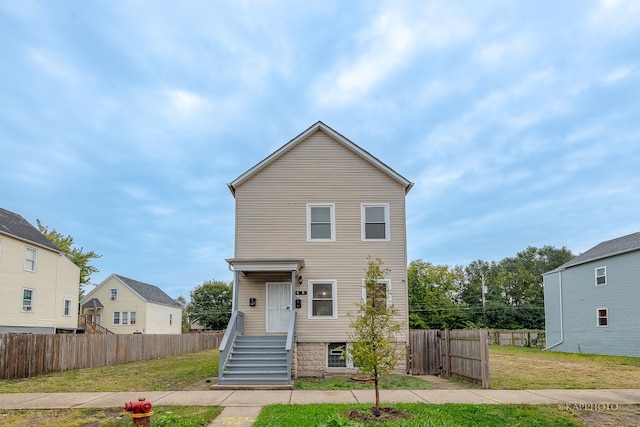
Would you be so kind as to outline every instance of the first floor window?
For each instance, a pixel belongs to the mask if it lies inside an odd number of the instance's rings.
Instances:
[[[113,325],[136,325],[136,312],[130,311],[132,312],[126,311],[114,311],[113,314]]]
[[[22,311],[27,312],[28,312],[32,311],[33,307],[33,303],[34,291],[33,289],[23,289],[22,306]]]
[[[342,343],[328,343],[327,366],[330,368],[347,368],[346,351],[346,343],[342,342]]]
[[[34,272],[36,271],[37,251],[34,249],[30,248],[26,248],[25,253],[25,255],[24,270]]]
[[[310,288],[309,292],[311,300],[309,306],[309,318],[337,318],[336,307],[336,281],[310,281]]]
[[[169,325],[172,325],[173,316],[171,313],[169,316]]]
[[[604,327],[608,326],[608,309],[606,308],[601,308],[597,309],[597,326],[600,327]]]
[[[367,288],[366,283],[363,283],[362,291],[363,295],[362,294],[363,299],[371,303],[376,310],[386,310],[387,306],[391,303],[391,282],[388,280],[381,280],[377,282],[372,294],[367,294]]]
[[[63,315],[66,316],[70,316],[71,314],[71,300],[66,299],[64,300],[64,304]]]
[[[606,276],[606,267],[600,267],[595,269],[595,285],[597,286],[606,285],[607,281]]]

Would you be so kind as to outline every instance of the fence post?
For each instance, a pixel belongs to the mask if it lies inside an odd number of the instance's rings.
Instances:
[[[489,366],[488,341],[488,336],[485,330],[480,330],[480,345],[481,367],[481,383],[483,389],[490,389]]]

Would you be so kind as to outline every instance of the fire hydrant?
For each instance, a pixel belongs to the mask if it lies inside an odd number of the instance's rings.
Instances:
[[[132,419],[134,425],[139,426],[146,426],[150,425],[150,418],[153,413],[152,408],[152,402],[146,401],[144,397],[140,397],[137,401],[133,401],[126,403],[124,407],[125,411],[129,412]]]

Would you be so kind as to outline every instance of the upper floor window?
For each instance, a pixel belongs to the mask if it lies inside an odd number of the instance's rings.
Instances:
[[[389,222],[389,204],[362,204],[361,207],[362,240],[389,240],[390,229]]]
[[[307,241],[335,241],[335,204],[307,204]]]
[[[608,326],[608,309],[606,308],[601,308],[597,309],[597,326],[600,327],[604,327]]]
[[[117,300],[118,294],[118,290],[114,288],[110,289],[110,299],[113,300]]]
[[[71,314],[71,300],[65,299],[64,302],[63,315],[66,316],[70,316]]]
[[[22,306],[22,311],[25,312],[29,312],[33,311],[33,307],[34,291],[33,289],[25,289],[27,288],[23,289]]]
[[[329,281],[309,281],[309,293],[310,297],[309,306],[309,318],[337,318],[336,282],[334,279]]]
[[[606,267],[600,267],[595,269],[595,285],[597,286],[606,285],[607,283],[606,271]]]
[[[36,271],[37,261],[37,253],[36,249],[30,248],[26,248],[25,251],[25,255],[24,270],[27,271],[35,272]]]

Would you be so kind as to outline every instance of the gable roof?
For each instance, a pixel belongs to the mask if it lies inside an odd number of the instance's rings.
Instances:
[[[235,197],[235,188],[250,178],[258,172],[276,160],[309,136],[318,130],[321,130],[328,135],[397,181],[405,187],[405,194],[409,192],[414,184],[408,180],[371,154],[336,131],[322,122],[318,121],[307,129],[284,145],[227,185]]]
[[[603,242],[590,249],[557,268],[559,269],[563,269],[596,260],[632,251],[640,250],[640,232],[635,233],[624,236]]]
[[[62,251],[38,230],[21,216],[7,210],[0,208],[0,234],[4,234],[32,244],[52,250],[59,253]]]
[[[169,296],[157,286],[148,284],[138,281],[120,275],[112,274],[96,287],[89,292],[82,300],[87,302],[91,301],[89,298],[95,291],[107,282],[113,277],[129,288],[133,292],[145,301],[158,304],[165,305],[172,307],[183,308],[180,304]]]

